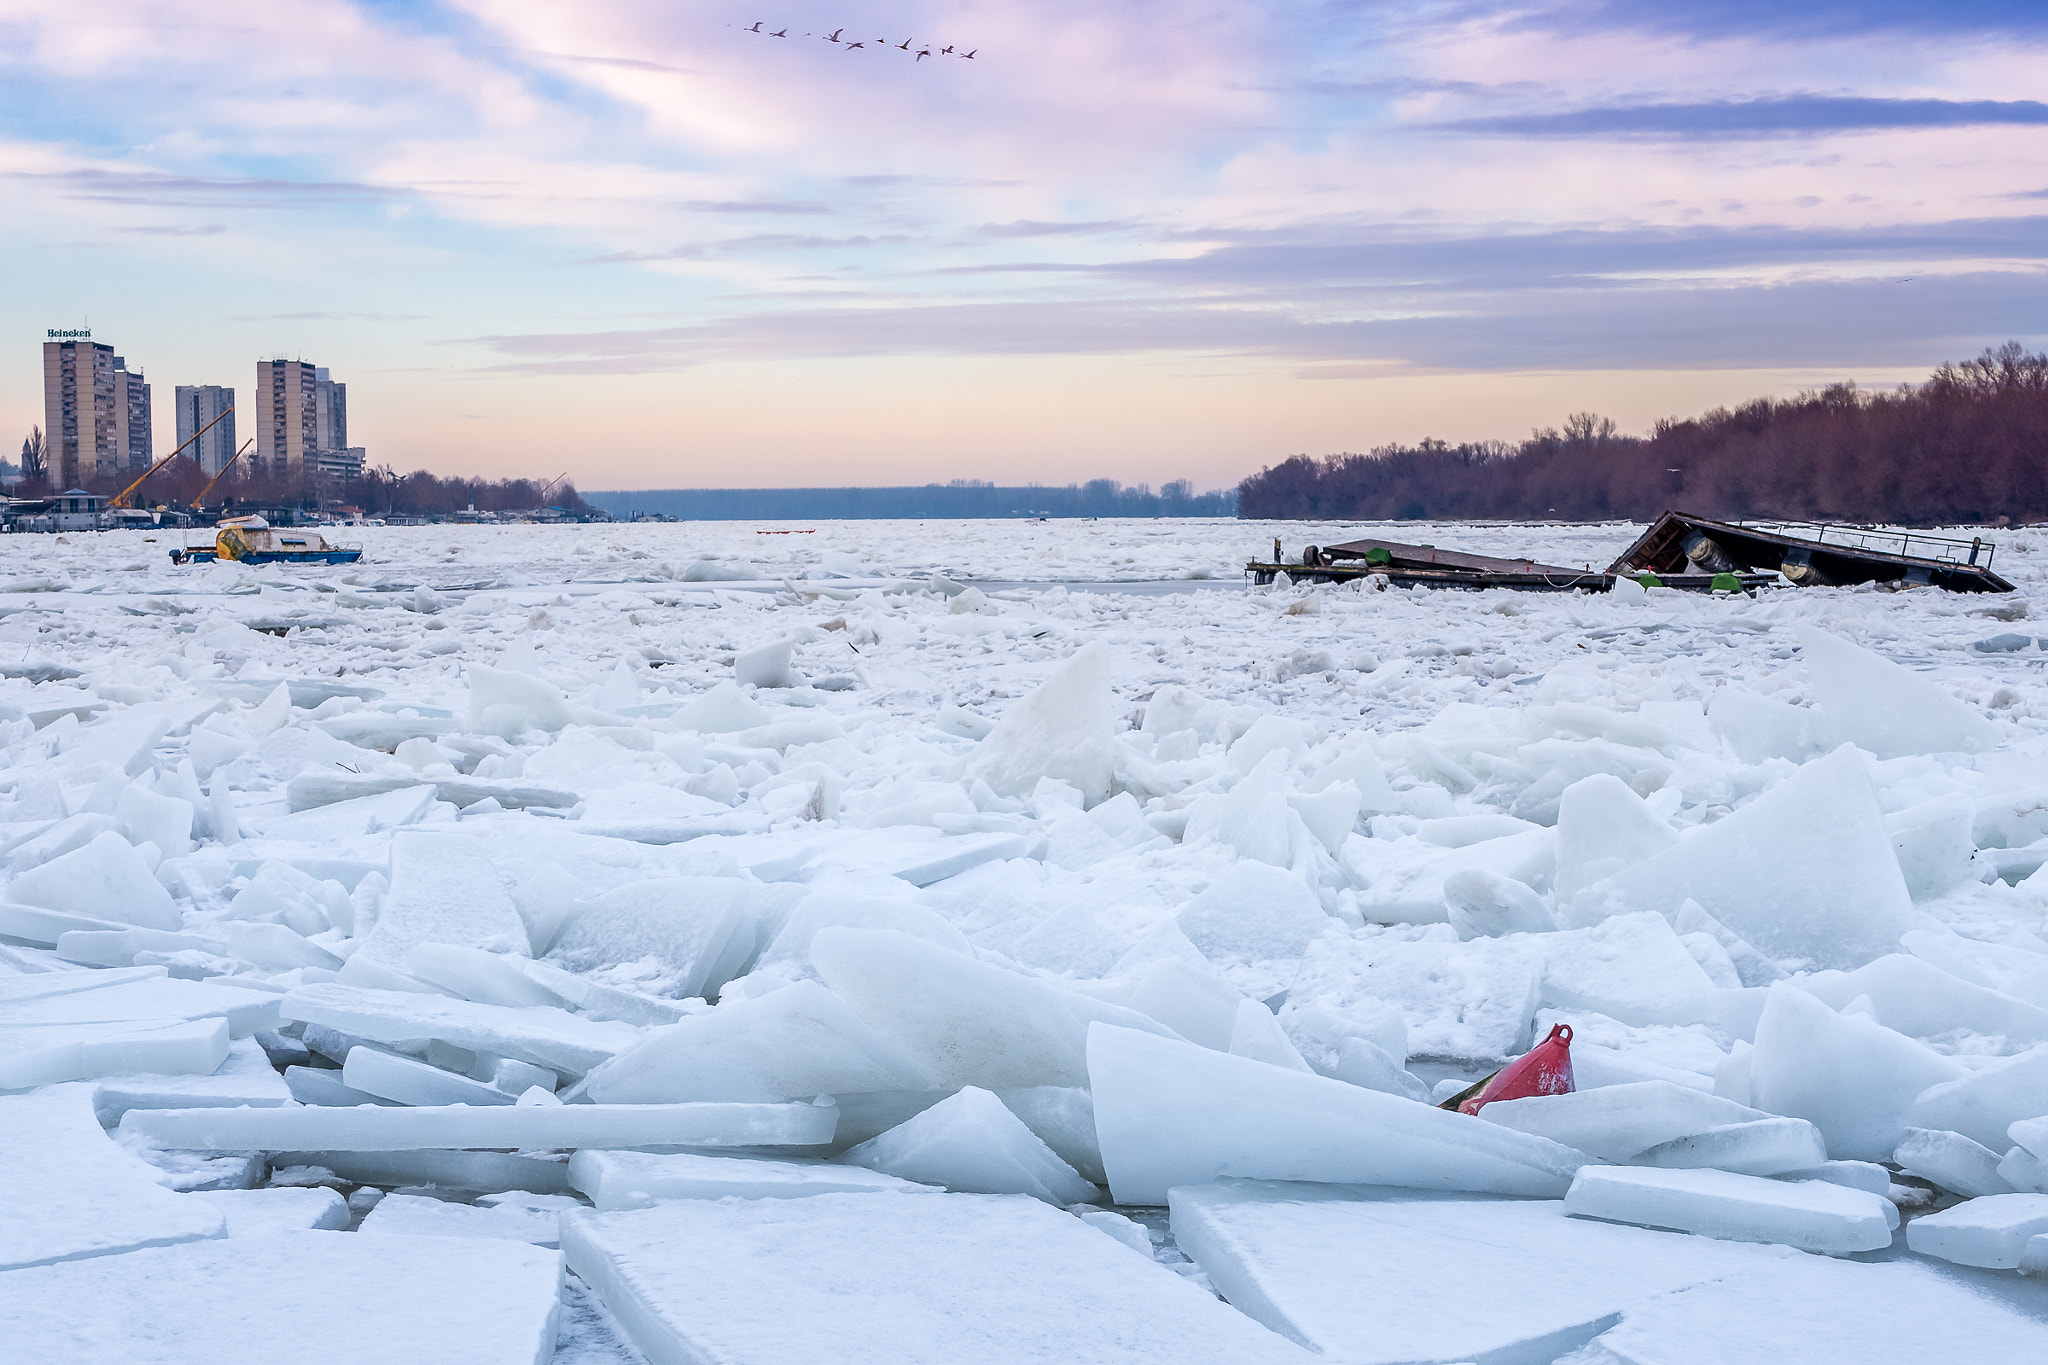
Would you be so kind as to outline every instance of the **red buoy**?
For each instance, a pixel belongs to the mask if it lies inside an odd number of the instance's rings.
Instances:
[[[1456,1105],[1459,1113],[1475,1114],[1489,1102],[1542,1095],[1570,1094],[1575,1088],[1571,1058],[1569,1049],[1573,1031],[1570,1025],[1561,1023],[1554,1027],[1548,1038],[1480,1084],[1476,1092]]]

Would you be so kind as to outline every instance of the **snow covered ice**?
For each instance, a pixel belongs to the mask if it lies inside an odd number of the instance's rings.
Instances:
[[[1999,534],[2014,597],[1828,588],[1718,598],[1636,588],[1604,596],[1241,586],[1245,558],[1376,528],[1111,522],[830,523],[769,537],[752,525],[364,528],[361,565],[172,567],[169,531],[0,540],[0,821],[0,1302],[24,1358],[545,1360],[576,1317],[578,1361],[1042,1360],[1631,1361],[2042,1359],[2048,1348],[2048,1125],[2048,653],[1989,647],[2048,585],[2036,532]],[[1475,1117],[1436,1108],[1562,1024],[1572,1025],[1576,1093],[1490,1103]],[[1415,527],[1397,534],[1571,564],[1609,560],[1634,527]]]

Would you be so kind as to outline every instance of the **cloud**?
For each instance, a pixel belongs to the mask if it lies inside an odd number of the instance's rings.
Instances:
[[[0,171],[0,179],[53,192],[59,197],[78,201],[158,207],[189,207],[322,208],[343,204],[392,202],[410,197],[408,191],[387,186],[339,181],[308,181],[261,177],[201,177],[152,171],[77,167],[54,171]]]
[[[1452,120],[1432,125],[1438,131],[1543,138],[1612,137],[1711,139],[1799,136],[1836,132],[2005,125],[2048,126],[2048,103],[2029,100],[2010,101],[1868,98],[1804,95],[1750,100],[1601,106],[1556,112],[1523,113]]]
[[[1777,0],[1584,0],[1541,8],[1523,16],[1523,22],[1536,26],[1566,29],[1634,29],[1704,36],[1761,35],[1808,38],[1905,31],[1933,35],[1973,35],[1989,33],[2036,33],[2048,31],[2048,13],[2034,0],[1973,0],[1965,4],[1931,3],[1927,0],[1807,0],[1793,5]]]
[[[2042,336],[2048,273],[1989,270],[1928,280],[1929,288],[1902,288],[1892,276],[1798,281],[1760,287],[1719,287],[1691,282],[1645,281],[1584,288],[1568,282],[1507,292],[1478,288],[1346,317],[1306,300],[1228,296],[1207,300],[1120,297],[951,304],[793,309],[659,328],[488,335],[462,339],[500,356],[485,371],[527,375],[639,374],[688,369],[707,364],[862,357],[1113,355],[1155,354],[1368,365],[1502,371],[1799,365],[1824,356],[1829,363],[1898,364],[1972,352],[1988,337]]]
[[[165,224],[161,225],[140,225],[114,228],[115,232],[125,235],[135,235],[177,237],[208,236],[221,234],[227,230],[222,224],[205,224],[189,225]]]

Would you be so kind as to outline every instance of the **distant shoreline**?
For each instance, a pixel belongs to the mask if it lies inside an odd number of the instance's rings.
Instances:
[[[623,521],[637,514],[689,520],[838,520],[939,518],[960,519],[1053,517],[1234,517],[1237,511],[1235,490],[1194,493],[1186,482],[1170,483],[1156,493],[1144,485],[1124,487],[1110,480],[1055,487],[1033,485],[1002,487],[984,484],[867,487],[758,489],[658,489],[583,491],[584,502]]]

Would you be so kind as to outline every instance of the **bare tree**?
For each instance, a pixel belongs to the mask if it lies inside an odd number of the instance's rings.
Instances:
[[[46,456],[44,434],[39,426],[32,426],[31,431],[22,443],[20,465],[23,479],[40,481],[46,477]]]

